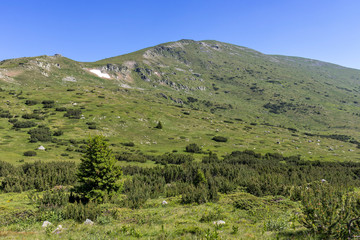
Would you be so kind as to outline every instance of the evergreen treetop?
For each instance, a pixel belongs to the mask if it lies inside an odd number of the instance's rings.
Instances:
[[[116,192],[120,190],[122,186],[118,181],[122,175],[121,167],[115,166],[116,160],[112,152],[107,143],[102,136],[96,136],[89,139],[87,143],[86,151],[83,156],[77,174],[78,180],[80,184],[78,191],[82,196],[89,200],[93,200],[99,202],[103,202],[105,196],[112,197]]]

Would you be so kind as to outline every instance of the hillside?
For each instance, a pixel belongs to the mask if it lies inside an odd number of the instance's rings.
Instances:
[[[0,137],[1,151],[4,160],[12,162],[51,158],[59,160],[78,159],[81,145],[71,143],[81,141],[91,134],[104,134],[117,152],[128,151],[156,154],[172,151],[182,151],[188,143],[197,142],[205,149],[223,154],[236,150],[252,149],[262,153],[275,152],[287,155],[301,155],[308,159],[359,160],[357,145],[359,140],[360,104],[358,98],[360,87],[360,71],[324,62],[303,58],[263,54],[252,49],[215,41],[180,40],[176,42],[162,44],[135,52],[90,63],[78,62],[59,55],[4,60],[0,64],[1,97],[3,117],[0,121],[3,130]],[[49,127],[51,132],[60,131],[64,134],[47,141],[29,142],[29,128],[14,128],[11,119],[27,120]],[[37,157],[24,157],[23,152],[36,149],[43,144],[48,151],[37,151]],[[217,135],[228,138],[227,142],[221,143],[210,140]],[[67,110],[76,110],[80,115],[64,117]],[[164,125],[163,129],[154,129],[159,120]],[[41,103],[45,100],[55,102],[46,106]],[[135,147],[123,146],[130,142],[134,143]],[[36,113],[34,118],[23,116]],[[25,104],[33,100],[36,104]]]
[[[306,58],[262,54],[252,49],[215,41],[181,40],[94,62],[78,62],[59,55],[3,60],[0,65],[0,237],[6,239],[282,239],[349,239],[360,233],[360,223],[356,220],[360,213],[360,104],[358,98],[360,87],[360,71]]]

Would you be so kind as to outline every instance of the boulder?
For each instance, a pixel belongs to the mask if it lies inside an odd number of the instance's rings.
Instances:
[[[225,221],[221,220],[217,220],[219,221],[214,221],[213,224],[217,226],[225,225]]]
[[[41,145],[42,146],[40,146],[36,149],[41,150],[46,150],[45,147]]]
[[[52,223],[48,221],[44,221],[42,225],[43,228],[45,228],[51,225],[52,225]]]
[[[65,229],[61,226],[63,225],[58,225],[58,226],[52,233],[58,234],[60,233]]]
[[[86,219],[84,223],[86,225],[92,225],[95,223],[89,219]]]

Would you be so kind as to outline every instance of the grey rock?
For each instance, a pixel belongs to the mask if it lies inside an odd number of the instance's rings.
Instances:
[[[95,223],[89,219],[85,219],[87,220],[83,223],[86,225],[92,225]]]

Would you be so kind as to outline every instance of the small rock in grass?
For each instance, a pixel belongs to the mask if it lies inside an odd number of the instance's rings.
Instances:
[[[217,221],[214,221],[213,224],[217,226],[224,225],[225,223],[225,221],[221,220]]]
[[[87,220],[83,223],[86,225],[92,225],[95,223],[89,219],[85,219]]]
[[[52,225],[52,223],[48,221],[44,221],[42,225],[42,227],[48,227],[48,226]]]
[[[58,226],[52,233],[58,234],[60,233],[65,229],[61,226],[63,225],[58,225]]]

